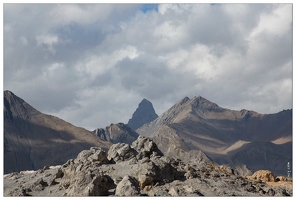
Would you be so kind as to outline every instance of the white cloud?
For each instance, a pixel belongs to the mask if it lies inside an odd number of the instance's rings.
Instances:
[[[109,54],[93,55],[89,57],[88,58],[84,63],[81,63],[76,66],[78,73],[86,73],[92,79],[96,78],[97,76],[102,75],[120,61],[126,58],[131,59],[131,60],[137,57],[141,53],[133,46],[127,45],[127,46],[120,49],[117,49],[113,52]]]
[[[249,36],[253,37],[256,37],[257,35],[264,34],[271,34],[276,36],[286,34],[286,33],[291,31],[292,23],[292,5],[290,4],[282,4],[278,5],[274,5],[273,7],[274,7],[272,11],[267,13],[263,13],[260,17],[260,20],[258,25],[251,35]]]

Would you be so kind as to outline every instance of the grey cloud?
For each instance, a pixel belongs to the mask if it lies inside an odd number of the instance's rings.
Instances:
[[[165,63],[159,60],[155,57],[151,55],[142,55],[132,60],[130,59],[125,59],[115,65],[113,73],[120,82],[124,89],[128,91],[130,90],[136,92],[141,96],[145,97],[152,100],[165,99],[173,95],[174,97],[184,95],[183,92],[187,90],[183,88],[193,88],[196,83],[200,81],[195,77],[190,76],[190,74],[184,72],[172,70],[167,67]]]

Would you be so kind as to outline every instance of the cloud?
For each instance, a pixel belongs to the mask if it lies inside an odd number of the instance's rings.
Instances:
[[[55,115],[78,126],[92,129],[119,122],[127,123],[140,101],[144,98],[150,99],[159,115],[185,96],[192,97],[200,95],[223,107],[240,110],[244,108],[263,113],[274,113],[292,107],[292,4],[161,4],[152,6],[137,4],[4,4],[4,88],[14,92],[40,111]]]
[[[58,36],[54,35],[40,35],[36,37],[37,44],[38,46],[42,46],[42,48],[44,48],[50,52],[50,53],[55,54],[55,51],[54,47],[59,41],[59,40]]]

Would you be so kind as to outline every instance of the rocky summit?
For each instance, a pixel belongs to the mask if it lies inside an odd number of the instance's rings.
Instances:
[[[150,101],[144,98],[139,104],[137,109],[136,110],[133,114],[131,119],[129,119],[128,124],[134,131],[143,125],[152,121],[158,117],[158,115],[156,114],[152,104]]]
[[[98,128],[93,131],[93,133],[103,140],[106,141],[113,143],[125,143],[130,144],[138,138],[139,134],[137,133],[133,130],[127,125],[122,123],[119,123],[115,124],[109,124],[111,125],[104,128]]]
[[[144,136],[139,136],[131,145],[123,143],[113,144],[107,152],[101,148],[97,147],[92,147],[88,150],[81,151],[75,159],[71,159],[62,165],[54,166],[46,166],[39,170],[35,171],[22,171],[19,173],[12,173],[4,175],[4,196],[292,196],[292,187],[291,180],[282,181],[282,177],[277,178],[268,172],[259,172],[251,176],[246,176],[239,174],[232,168],[202,159],[197,159],[189,163],[185,163],[180,160],[165,156],[158,148],[154,141]],[[269,179],[267,180],[264,174],[268,174]],[[272,182],[278,184],[270,184],[270,180]]]

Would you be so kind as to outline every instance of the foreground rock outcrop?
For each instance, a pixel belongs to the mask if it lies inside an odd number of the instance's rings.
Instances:
[[[80,152],[76,158],[68,160],[65,164],[57,166],[47,166],[37,171],[25,171],[18,173],[13,173],[4,175],[4,196],[292,196],[292,190],[290,187],[282,186],[271,186],[260,180],[249,179],[244,176],[237,175],[235,170],[225,165],[218,165],[213,162],[202,159],[196,159],[190,163],[185,163],[180,160],[165,156],[163,154],[152,140],[143,136],[139,136],[137,140],[130,145],[122,143],[112,145],[108,152],[104,151],[102,148],[94,147]]]

